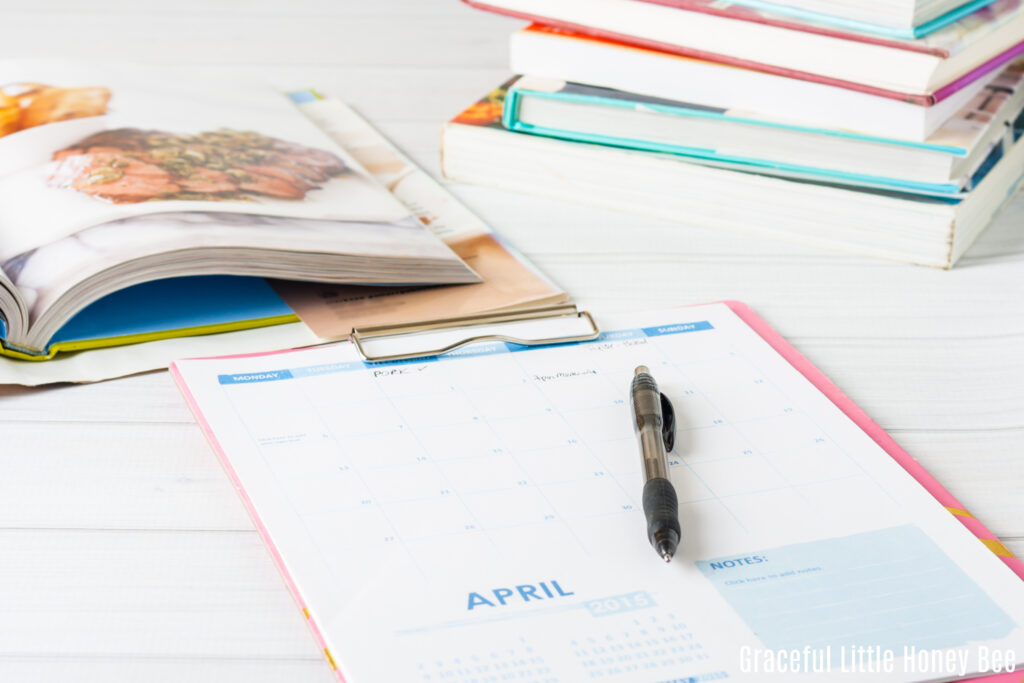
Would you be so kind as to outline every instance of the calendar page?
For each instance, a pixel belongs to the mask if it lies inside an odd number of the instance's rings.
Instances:
[[[465,683],[609,681],[942,680],[973,673],[1010,670],[1024,662],[1024,584],[874,442],[723,303],[602,319],[603,334],[593,342],[534,348],[499,343],[471,346],[435,359],[364,364],[348,343],[277,354],[176,363],[177,379],[344,680]],[[676,409],[677,437],[668,465],[680,502],[681,544],[671,564],[661,560],[648,543],[641,503],[641,458],[630,415],[629,389],[635,366],[646,365]]]

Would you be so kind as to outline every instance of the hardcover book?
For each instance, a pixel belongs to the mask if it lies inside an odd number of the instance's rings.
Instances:
[[[512,34],[509,64],[515,73],[620,90],[697,105],[740,110],[817,127],[850,130],[882,136],[924,141],[963,107],[998,75],[998,70],[989,72],[970,82],[933,96],[895,97],[821,81],[743,67],[709,59],[693,57],[536,24]]]
[[[1009,65],[950,120],[923,142],[873,136],[851,131],[816,128],[741,111],[678,102],[610,89],[527,76],[519,79],[509,88],[503,111],[503,126],[516,132],[708,160],[765,173],[814,179],[850,185],[957,198],[969,191],[988,156],[1001,154],[1006,130],[1021,116],[1024,105],[1024,60]]]

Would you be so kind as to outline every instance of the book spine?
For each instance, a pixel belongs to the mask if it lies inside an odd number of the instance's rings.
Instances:
[[[936,91],[934,95],[937,101],[949,96],[987,74],[1003,66],[1024,53],[1024,41],[997,56]]]

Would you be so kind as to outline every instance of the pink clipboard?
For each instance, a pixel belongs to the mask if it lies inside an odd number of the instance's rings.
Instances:
[[[746,304],[736,301],[722,301],[742,320],[904,468],[907,472],[941,504],[954,515],[1016,574],[1024,580],[1024,561],[1016,557],[999,541],[997,537],[972,515],[910,455],[904,450],[876,423],[804,356]],[[337,677],[343,683],[345,680],[328,648],[327,644],[282,557],[257,513],[255,507],[176,366],[172,364],[169,370],[242,501],[257,530],[284,579],[287,587],[300,608],[316,640]],[[1021,671],[962,680],[989,683],[1021,683]],[[248,357],[289,353],[290,349],[276,352],[240,354],[226,357]]]

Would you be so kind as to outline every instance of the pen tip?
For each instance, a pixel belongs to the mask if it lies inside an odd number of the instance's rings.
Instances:
[[[666,563],[670,562],[674,553],[674,548],[671,547],[671,544],[666,541],[661,541],[658,545],[656,549],[658,553]]]
[[[649,367],[642,365],[635,367],[635,375],[645,374],[649,374]]]

